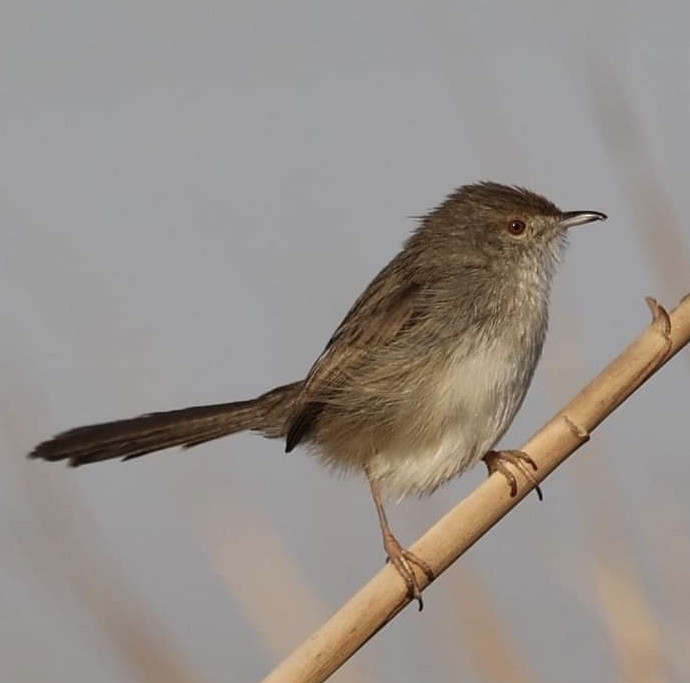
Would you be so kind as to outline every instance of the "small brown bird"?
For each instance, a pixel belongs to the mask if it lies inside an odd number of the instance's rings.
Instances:
[[[53,461],[68,459],[73,466],[115,458],[126,460],[174,446],[190,447],[243,430],[253,430],[271,438],[286,438],[286,452],[303,443],[332,469],[366,475],[381,524],[385,552],[406,583],[410,597],[422,602],[414,565],[433,578],[429,565],[402,547],[390,530],[382,504],[385,497],[401,498],[410,493],[427,494],[484,458],[490,470],[504,473],[515,495],[517,482],[509,464],[536,483],[528,467],[537,468],[529,456],[518,451],[495,452],[491,450],[510,425],[525,396],[539,358],[547,329],[549,295],[555,268],[565,247],[568,228],[607,218],[596,211],[563,212],[546,199],[523,188],[486,182],[461,187],[423,218],[398,255],[371,282],[348,313],[303,381],[281,386],[251,400],[162,412],[69,430],[37,446],[29,456]]]

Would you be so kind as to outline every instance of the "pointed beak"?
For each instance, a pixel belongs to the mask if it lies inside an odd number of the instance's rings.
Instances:
[[[569,228],[582,225],[593,222],[607,219],[606,215],[600,212],[592,211],[571,211],[561,213],[560,224],[562,228]]]

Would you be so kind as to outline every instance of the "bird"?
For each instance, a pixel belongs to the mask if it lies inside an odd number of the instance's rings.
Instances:
[[[368,483],[378,517],[385,553],[405,583],[407,596],[423,605],[416,569],[433,579],[433,572],[425,561],[402,546],[390,528],[384,503],[411,495],[427,495],[484,459],[490,473],[502,472],[515,496],[518,470],[535,485],[536,462],[520,450],[493,451],[522,404],[540,358],[548,326],[549,300],[554,274],[566,248],[570,228],[607,219],[598,211],[562,211],[545,197],[521,186],[484,181],[461,186],[420,219],[398,254],[374,278],[352,306],[304,378],[272,389],[253,399],[179,409],[75,428],[57,435],[35,447],[28,457],[54,461],[67,460],[72,467],[117,458],[128,460],[175,446],[187,449],[246,429],[285,442],[286,453],[302,445],[331,470],[362,476]]]

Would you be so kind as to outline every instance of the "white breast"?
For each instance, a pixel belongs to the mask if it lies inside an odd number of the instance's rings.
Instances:
[[[393,450],[378,453],[368,465],[372,475],[379,479],[383,489],[389,497],[401,498],[410,493],[430,493],[443,483],[475,464],[497,442],[511,422],[524,397],[533,369],[518,365],[511,352],[516,347],[499,338],[489,345],[470,354],[461,348],[450,360],[446,372],[438,382],[432,394],[436,412],[444,426],[435,439],[422,445],[411,443],[407,447],[399,445]]]

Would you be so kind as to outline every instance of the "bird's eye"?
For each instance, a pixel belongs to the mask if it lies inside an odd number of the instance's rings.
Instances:
[[[515,219],[509,222],[508,227],[508,231],[511,235],[516,236],[520,236],[524,234],[526,230],[526,225],[524,221]]]

